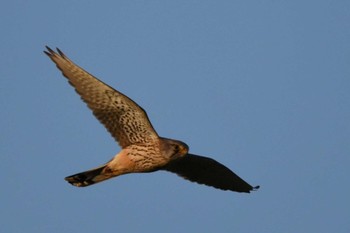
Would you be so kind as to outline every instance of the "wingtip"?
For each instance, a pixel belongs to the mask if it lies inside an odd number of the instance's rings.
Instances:
[[[58,55],[59,54],[61,57],[66,58],[65,54],[58,48],[56,46],[56,52],[48,46],[46,44],[45,48],[48,50],[43,52],[50,57],[53,56]],[[59,53],[57,55],[57,52]]]
[[[45,47],[47,50],[48,51],[43,51],[44,53],[50,57],[55,54],[55,51],[50,48],[50,47],[46,45]]]
[[[257,186],[251,187],[250,190],[242,191],[240,192],[249,193],[254,192],[258,190],[260,187],[258,184]]]
[[[57,52],[58,52],[61,57],[66,58],[66,56],[60,49],[56,47]]]

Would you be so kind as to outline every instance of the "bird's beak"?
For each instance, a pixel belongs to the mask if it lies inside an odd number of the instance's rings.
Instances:
[[[183,155],[186,155],[188,153],[189,149],[187,147],[183,147],[180,149],[180,153]]]

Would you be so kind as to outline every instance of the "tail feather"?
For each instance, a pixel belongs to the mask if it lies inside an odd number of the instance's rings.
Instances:
[[[110,172],[105,171],[109,169],[104,169],[108,166],[106,165],[101,165],[103,166],[86,171],[69,176],[64,179],[69,182],[71,184],[78,187],[83,187],[87,186],[103,181],[112,177]]]

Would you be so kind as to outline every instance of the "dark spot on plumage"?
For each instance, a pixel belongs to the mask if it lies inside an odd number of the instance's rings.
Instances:
[[[179,145],[175,145],[174,148],[174,153],[177,154],[180,150],[180,149]]]
[[[106,174],[111,174],[113,172],[111,168],[107,166],[103,169],[103,173]]]

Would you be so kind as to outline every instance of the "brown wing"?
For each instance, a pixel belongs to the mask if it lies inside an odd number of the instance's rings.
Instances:
[[[129,98],[101,81],[84,70],[75,64],[58,49],[57,48],[58,53],[57,53],[48,47],[46,47],[48,51],[44,51],[62,72],[69,82],[75,89],[82,99],[93,112],[96,117],[107,129],[122,148],[132,144],[152,141],[158,139],[158,135],[153,128],[149,120],[145,111],[133,101]]]
[[[248,193],[259,188],[259,186],[253,187],[246,182],[225,166],[218,162],[210,158],[205,157],[196,155],[189,154],[181,158],[172,162],[163,169],[177,174],[182,177],[191,181],[210,186],[220,189],[225,190],[229,190],[239,192],[244,192]]]

